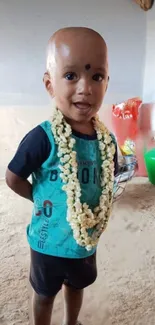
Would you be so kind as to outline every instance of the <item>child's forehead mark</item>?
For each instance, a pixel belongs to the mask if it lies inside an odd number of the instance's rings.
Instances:
[[[91,66],[90,64],[86,64],[85,67],[86,70],[90,70]]]

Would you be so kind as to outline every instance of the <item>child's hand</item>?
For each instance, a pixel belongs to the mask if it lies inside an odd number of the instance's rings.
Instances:
[[[16,193],[21,196],[33,202],[32,193],[32,186],[28,180],[24,179],[23,179],[10,171],[11,170],[7,169],[6,174],[6,182],[9,187]]]

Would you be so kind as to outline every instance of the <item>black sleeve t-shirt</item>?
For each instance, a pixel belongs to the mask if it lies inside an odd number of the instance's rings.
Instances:
[[[51,150],[51,144],[48,137],[46,133],[40,125],[30,131],[23,139],[20,144],[14,157],[11,161],[8,166],[9,170],[11,171],[18,176],[24,179],[26,179],[42,165],[48,158],[50,154]],[[115,176],[118,172],[117,147],[114,158],[115,172]],[[88,135],[79,134],[78,132],[78,136],[89,139]],[[77,132],[73,131],[73,133],[77,134]],[[91,135],[90,138],[92,138]]]

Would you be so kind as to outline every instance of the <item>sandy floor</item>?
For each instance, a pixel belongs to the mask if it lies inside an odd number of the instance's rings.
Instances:
[[[107,230],[102,237],[98,251],[98,264],[99,274],[98,279],[94,285],[86,291],[84,306],[81,315],[81,319],[85,325],[155,325],[155,223],[154,219],[155,215],[155,187],[151,186],[146,179],[135,179],[129,183],[122,197],[114,206],[113,214]],[[3,182],[0,182],[0,254],[1,258],[0,267],[0,325],[26,325],[30,324],[29,315],[29,292],[27,279],[29,266],[29,251],[25,234],[25,227],[30,217],[31,211],[31,203],[19,198],[10,191]],[[53,318],[53,325],[60,325],[62,314],[61,294],[57,297]]]

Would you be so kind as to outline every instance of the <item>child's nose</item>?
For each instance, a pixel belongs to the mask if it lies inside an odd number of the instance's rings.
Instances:
[[[79,80],[78,87],[78,94],[88,96],[92,94],[92,87],[91,83],[88,79],[84,78],[82,78]]]

